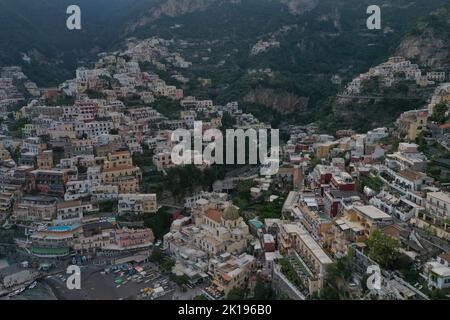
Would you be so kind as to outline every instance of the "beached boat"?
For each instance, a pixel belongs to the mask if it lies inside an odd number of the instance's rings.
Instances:
[[[27,288],[24,287],[20,288],[8,294],[8,297],[13,297],[20,294],[24,291],[25,291],[25,289]]]
[[[37,286],[37,282],[35,281],[27,287],[29,288],[27,289],[32,289],[36,287]]]

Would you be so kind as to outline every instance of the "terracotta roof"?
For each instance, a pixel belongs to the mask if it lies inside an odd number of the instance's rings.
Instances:
[[[71,201],[66,201],[58,203],[57,207],[58,209],[62,209],[66,208],[73,207],[81,205],[81,201],[79,200],[73,200]]]
[[[123,151],[116,151],[111,153],[111,156],[118,155],[130,154],[129,153],[129,151],[125,150]]]
[[[449,129],[450,127],[450,123],[447,123],[442,125],[439,127],[442,129]]]
[[[422,173],[408,169],[407,169],[400,171],[398,174],[403,177],[410,180],[416,180],[422,177],[423,175]]]
[[[206,212],[206,216],[210,219],[218,223],[222,223],[221,222],[223,218],[222,215],[218,210],[212,209],[208,209]]]
[[[135,166],[129,165],[126,165],[122,166],[118,166],[110,168],[105,168],[104,167],[103,172],[112,172],[124,170],[133,169],[135,168]]]

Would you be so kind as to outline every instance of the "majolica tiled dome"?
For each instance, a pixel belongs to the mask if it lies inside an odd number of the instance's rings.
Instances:
[[[239,212],[237,207],[233,205],[231,205],[225,209],[223,213],[223,218],[226,220],[235,220],[239,218],[240,217]]]

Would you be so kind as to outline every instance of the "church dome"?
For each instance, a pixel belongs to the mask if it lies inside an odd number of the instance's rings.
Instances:
[[[223,218],[226,220],[235,220],[239,218],[240,217],[239,212],[237,207],[233,205],[229,205],[224,211],[223,214]]]

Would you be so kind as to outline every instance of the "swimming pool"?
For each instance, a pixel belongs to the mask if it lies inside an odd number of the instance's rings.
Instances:
[[[48,227],[47,231],[60,232],[65,232],[73,230],[79,227],[78,225],[74,225],[72,226],[56,226]]]

